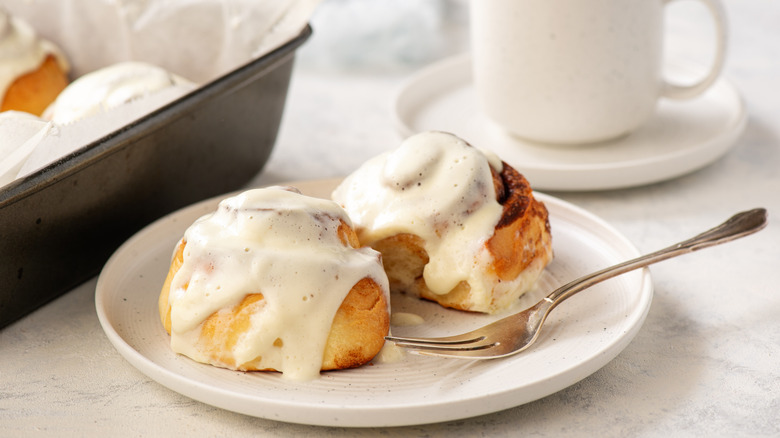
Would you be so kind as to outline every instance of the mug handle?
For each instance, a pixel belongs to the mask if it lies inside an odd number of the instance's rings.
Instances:
[[[706,6],[714,21],[716,34],[716,50],[714,59],[709,72],[706,76],[694,84],[688,85],[677,85],[664,81],[661,96],[673,99],[689,99],[700,95],[708,89],[718,78],[721,73],[724,64],[726,52],[727,32],[727,24],[724,9],[720,0],[698,0]],[[665,6],[677,0],[664,0]]]

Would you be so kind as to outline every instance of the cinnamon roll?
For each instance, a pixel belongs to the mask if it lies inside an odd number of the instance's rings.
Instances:
[[[175,251],[168,275],[159,297],[159,312],[163,325],[170,335],[172,349],[197,361],[235,370],[273,370],[282,372],[286,378],[302,380],[315,378],[321,370],[353,368],[369,362],[381,349],[389,329],[389,290],[380,255],[370,248],[360,248],[349,219],[341,208],[332,201],[304,196],[294,190],[275,187],[250,190],[222,201],[216,212],[198,219],[185,233]]]
[[[43,118],[59,124],[67,124],[120,106],[129,102],[145,98],[163,90],[175,91],[181,95],[195,88],[195,84],[160,67],[142,62],[128,61],[110,65],[81,76],[63,90],[57,98],[43,113]]]
[[[392,291],[412,293],[450,308],[494,314],[508,308],[523,294],[531,289],[553,256],[548,212],[542,202],[535,199],[528,181],[513,168],[490,153],[477,149],[452,134],[440,132],[425,132],[408,138],[398,148],[371,159],[343,181],[331,197],[345,209],[355,225],[360,243],[381,252]]]
[[[42,39],[30,25],[17,17],[13,17],[0,8],[0,111],[21,111],[40,116],[46,108],[68,84],[69,65],[59,48],[49,41]]]

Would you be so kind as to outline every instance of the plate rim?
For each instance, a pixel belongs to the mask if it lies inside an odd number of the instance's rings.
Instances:
[[[306,404],[279,399],[260,401],[254,397],[225,390],[177,373],[145,356],[124,339],[111,322],[106,305],[108,275],[119,260],[140,241],[185,211],[197,211],[241,190],[200,201],[164,216],[133,235],[112,254],[98,278],[95,294],[95,307],[101,327],[115,349],[135,368],[159,384],[189,398],[223,409],[251,416],[293,423],[323,426],[356,427],[373,427],[406,426],[456,420],[495,412],[528,403],[567,388],[603,367],[623,351],[643,326],[652,301],[653,287],[649,269],[643,268],[637,286],[640,298],[632,312],[637,313],[628,330],[600,349],[599,354],[590,357],[578,366],[568,367],[553,378],[566,381],[551,390],[547,382],[537,381],[520,389],[509,387],[502,391],[431,404],[423,402],[390,406],[360,406],[359,415],[349,415],[349,419],[338,417],[333,414],[344,414],[345,409],[356,409],[342,404]],[[535,192],[536,196],[547,205],[599,224],[601,233],[607,233],[621,245],[620,252],[626,251],[634,256],[639,255],[638,250],[625,236],[601,218],[575,205],[543,193]],[[398,418],[412,418],[407,414],[426,408],[430,409],[448,407],[443,413],[425,415],[426,420],[403,420]],[[342,178],[333,178],[285,183],[280,185],[336,184]],[[482,402],[476,410],[473,406],[477,400]],[[277,409],[268,411],[268,405],[272,405]],[[259,404],[264,415],[258,415]],[[526,395],[518,397],[518,391]],[[209,398],[209,394],[220,399]],[[461,413],[469,410],[467,416]],[[230,398],[227,402],[221,398]]]

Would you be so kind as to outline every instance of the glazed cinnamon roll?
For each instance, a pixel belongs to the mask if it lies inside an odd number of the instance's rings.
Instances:
[[[43,113],[43,118],[59,124],[66,124],[110,110],[133,101],[142,99],[164,90],[173,91],[180,95],[195,89],[195,84],[158,66],[136,61],[127,61],[110,65],[81,76],[63,90],[57,98]]]
[[[381,349],[389,329],[389,290],[379,253],[369,248],[360,248],[349,219],[340,207],[331,201],[308,197],[291,190],[276,187],[251,190],[221,202],[217,211],[198,220],[187,230],[175,251],[168,275],[159,297],[159,312],[163,325],[170,335],[172,349],[197,361],[235,370],[273,370],[282,372],[285,377],[300,380],[315,378],[321,370],[353,368],[369,362]]]
[[[343,181],[332,196],[347,212],[353,221],[361,244],[370,246],[381,253],[392,291],[412,293],[450,308],[493,314],[506,309],[531,288],[553,257],[548,213],[543,203],[535,199],[528,181],[514,169],[493,155],[475,148],[452,134],[440,132],[426,132],[408,138],[398,148],[370,160]]]
[[[46,108],[68,84],[67,74],[69,70],[69,66],[61,51],[52,43],[39,37],[30,25],[17,17],[13,17],[0,8],[0,111],[21,111],[40,116]]]

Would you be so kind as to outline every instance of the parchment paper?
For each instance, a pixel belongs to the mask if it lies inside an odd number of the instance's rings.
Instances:
[[[207,83],[254,59],[263,55],[299,34],[306,25],[320,0],[0,0],[0,7],[30,23],[41,36],[61,47],[71,66],[70,79],[121,61],[141,61],[156,65],[200,85]],[[23,176],[77,149],[179,97],[190,89],[173,89],[132,103],[125,108],[116,109],[89,119],[50,129],[30,155],[17,177]]]

